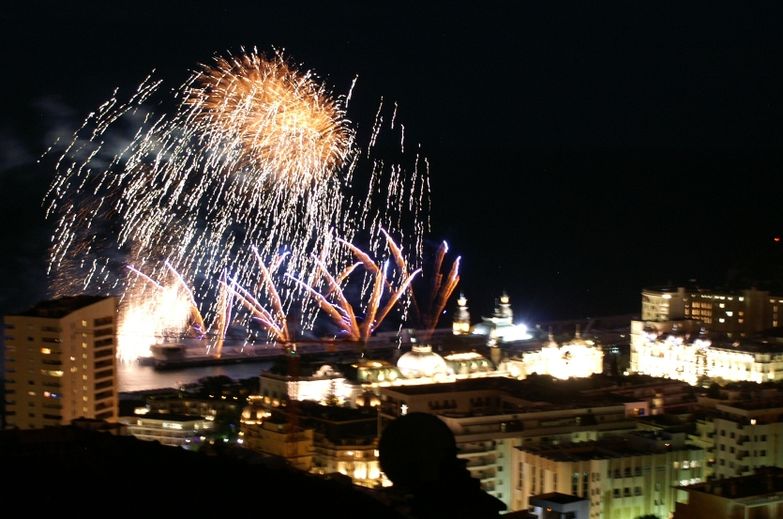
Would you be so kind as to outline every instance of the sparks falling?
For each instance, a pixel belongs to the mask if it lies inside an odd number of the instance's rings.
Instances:
[[[332,93],[314,72],[299,70],[280,51],[269,56],[245,51],[238,55],[224,55],[193,72],[181,86],[169,92],[161,87],[163,81],[148,76],[126,100],[117,92],[85,120],[56,162],[57,174],[44,201],[48,217],[56,219],[48,263],[53,296],[90,290],[123,294],[124,312],[144,303],[129,287],[138,283],[137,275],[123,267],[133,263],[152,279],[162,279],[170,273],[165,261],[178,266],[183,278],[193,282],[190,298],[203,300],[206,320],[219,330],[230,294],[216,273],[228,272],[237,286],[251,287],[256,275],[257,255],[268,259],[284,249],[295,251],[278,274],[280,304],[285,307],[298,297],[299,285],[289,280],[305,273],[309,284],[351,256],[343,247],[335,247],[330,235],[337,234],[352,242],[359,230],[369,235],[369,251],[376,255],[383,247],[382,227],[395,231],[403,240],[414,264],[421,256],[423,236],[428,230],[429,189],[427,160],[419,154],[402,153],[403,134],[398,114],[384,118],[387,109],[381,101],[365,146],[358,144],[356,128],[347,116],[347,100],[354,91],[355,79],[347,96]],[[373,150],[384,137],[398,143],[398,158],[374,159]],[[312,322],[319,305],[312,304],[301,313]]]

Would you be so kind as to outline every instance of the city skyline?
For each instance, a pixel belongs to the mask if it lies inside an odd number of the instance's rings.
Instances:
[[[128,92],[155,68],[172,88],[188,71],[221,52],[256,47],[264,53],[280,47],[305,68],[316,70],[334,92],[344,92],[358,75],[354,99],[360,132],[365,131],[380,98],[397,103],[409,143],[420,143],[431,164],[432,230],[428,237],[431,251],[445,238],[463,259],[461,284],[475,316],[490,314],[494,298],[506,289],[522,319],[544,319],[638,311],[638,291],[645,286],[698,279],[707,285],[724,283],[733,274],[738,282],[780,278],[770,267],[780,255],[775,197],[779,182],[783,80],[777,65],[783,49],[773,21],[780,19],[779,7],[679,11],[675,13],[637,9],[597,11],[582,7],[565,12],[539,7],[519,11],[493,4],[472,12],[439,6],[313,8],[307,15],[278,6],[263,9],[237,5],[184,12],[173,8],[136,4],[96,11],[84,6],[33,10],[22,6],[2,16],[15,79],[3,84],[10,116],[0,128],[2,155],[0,166],[5,242],[17,245],[0,264],[6,286],[0,302],[3,312],[18,310],[45,297],[45,256],[51,222],[44,223],[40,201],[53,173],[50,161],[35,162],[59,133],[72,131],[117,88]]]

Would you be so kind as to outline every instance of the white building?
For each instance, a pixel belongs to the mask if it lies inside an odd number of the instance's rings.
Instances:
[[[783,380],[783,344],[761,338],[717,341],[709,339],[706,335],[687,333],[670,327],[668,332],[645,327],[645,322],[632,320],[631,355],[630,371],[637,373],[685,381],[693,385],[701,384],[710,379],[721,382],[741,381],[762,382]]]
[[[475,325],[472,329],[472,334],[477,335],[486,336],[489,345],[494,345],[505,342],[510,342],[528,340],[532,338],[525,324],[519,323],[514,325],[513,318],[513,312],[511,308],[509,295],[503,293],[497,302],[492,317],[482,317],[482,322]]]
[[[533,373],[552,376],[561,379],[584,377],[603,372],[603,350],[591,340],[582,339],[580,334],[577,330],[576,336],[571,340],[561,345],[556,342],[550,333],[549,341],[539,349],[522,353],[519,358],[509,358],[501,365],[501,369],[507,372],[511,377],[522,379]]]
[[[684,444],[684,435],[657,434],[640,431],[595,442],[553,446],[539,445],[521,446],[514,449],[512,464],[512,510],[524,510],[530,506],[529,497],[538,494],[556,492],[585,498],[590,500],[590,519],[635,519],[648,513],[662,518],[669,517],[675,508],[676,494],[675,486],[702,482],[702,469],[704,462],[704,450]]]
[[[205,418],[184,415],[162,414],[149,414],[145,415],[120,417],[119,421],[127,426],[128,433],[142,440],[157,441],[164,445],[181,447],[190,449],[198,446],[213,427],[213,422]]]

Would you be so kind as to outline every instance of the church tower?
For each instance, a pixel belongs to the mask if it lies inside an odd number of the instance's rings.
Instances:
[[[511,325],[513,322],[513,312],[510,303],[510,299],[506,292],[504,291],[496,304],[495,312],[494,316],[498,324]]]
[[[465,335],[470,333],[470,316],[467,305],[467,300],[463,294],[460,294],[458,301],[458,309],[454,316],[453,325],[453,335]]]

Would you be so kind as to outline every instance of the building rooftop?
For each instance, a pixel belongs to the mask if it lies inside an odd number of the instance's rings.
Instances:
[[[783,353],[783,344],[775,340],[770,340],[766,339],[762,336],[758,336],[751,339],[742,339],[738,341],[712,340],[711,347],[726,350],[755,353]]]
[[[652,454],[658,454],[668,451],[693,450],[700,450],[697,446],[685,445],[678,447],[657,447],[654,438],[645,438],[644,434],[637,433],[616,437],[609,437],[596,441],[573,443],[563,443],[556,445],[527,445],[516,447],[519,451],[528,452],[553,461],[582,461],[596,459],[607,459]],[[650,431],[640,431],[645,434]]]
[[[768,467],[757,470],[756,474],[744,476],[715,480],[687,486],[676,487],[691,492],[699,492],[734,499],[743,499],[754,496],[759,496],[783,491],[783,469],[776,467]]]
[[[620,389],[617,380],[599,375],[579,379],[557,380],[548,376],[534,375],[522,380],[500,377],[493,377],[459,380],[455,382],[398,386],[383,388],[387,392],[394,392],[409,396],[422,395],[440,395],[450,393],[499,390],[510,398],[519,398],[519,404],[541,406],[549,408],[561,408],[596,407],[604,405],[620,405],[632,401],[638,401],[638,398],[628,397],[613,393],[612,389]]]
[[[61,318],[75,311],[101,301],[111,296],[89,295],[79,295],[77,296],[65,296],[53,300],[41,301],[29,309],[21,312],[9,315],[16,316],[20,316],[50,318]]]
[[[535,496],[531,496],[530,499],[531,503],[538,501],[544,501],[554,503],[562,504],[566,504],[586,500],[586,498],[576,496],[557,492],[549,492],[551,493],[540,494]]]

